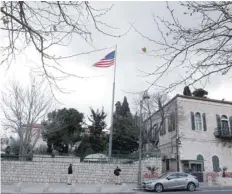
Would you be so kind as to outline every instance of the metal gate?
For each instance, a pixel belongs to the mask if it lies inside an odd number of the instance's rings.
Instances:
[[[204,182],[203,173],[204,172],[192,172],[191,175],[196,176],[199,182]]]

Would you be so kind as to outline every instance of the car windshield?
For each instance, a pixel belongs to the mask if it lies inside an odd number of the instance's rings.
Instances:
[[[165,173],[163,174],[158,177],[159,179],[164,178],[169,174],[167,173]]]

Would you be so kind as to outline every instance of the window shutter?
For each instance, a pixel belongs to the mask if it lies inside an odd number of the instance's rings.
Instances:
[[[230,116],[229,119],[230,127],[231,133],[232,135],[232,116]]]
[[[172,122],[173,124],[172,131],[175,131],[176,127],[176,123],[175,112],[172,112]]]
[[[161,127],[159,123],[157,124],[158,128],[159,132],[160,132],[160,136],[164,135],[163,134],[163,132],[162,125]]]
[[[206,114],[204,112],[202,116],[203,118],[203,127],[204,131],[207,131],[207,127],[206,118]]]
[[[172,130],[171,117],[171,115],[169,115],[168,118],[168,131],[171,132]]]
[[[154,142],[156,146],[159,142],[159,136],[160,138],[159,133],[156,127],[155,133]]]
[[[217,127],[217,128],[220,132],[222,128],[221,123],[221,119],[219,115],[216,115]]]
[[[192,130],[195,130],[195,119],[194,114],[195,113],[191,112],[191,118]]]
[[[156,128],[153,128],[151,132],[152,142],[155,138],[155,136]]]
[[[212,157],[213,169],[214,172],[219,172],[220,170],[219,158],[217,156],[214,156]]]
[[[150,135],[152,140],[154,140],[155,134],[154,136],[155,130],[155,128],[152,128],[150,132],[152,133]]]

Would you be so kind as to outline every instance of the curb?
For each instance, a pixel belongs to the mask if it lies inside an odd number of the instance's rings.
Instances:
[[[131,190],[135,191],[144,191],[144,189],[140,188],[135,188]]]
[[[205,190],[210,190],[208,191],[213,190],[232,190],[232,186],[216,186],[214,187],[201,187],[197,190],[202,190],[200,191]]]

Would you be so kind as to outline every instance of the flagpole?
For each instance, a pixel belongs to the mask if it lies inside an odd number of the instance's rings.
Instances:
[[[115,47],[115,53],[114,68],[114,73],[113,84],[112,99],[111,115],[111,123],[110,130],[109,145],[109,158],[111,158],[112,154],[112,145],[113,129],[113,121],[114,105],[115,89],[115,82],[116,68],[116,64],[117,48],[117,44]]]

